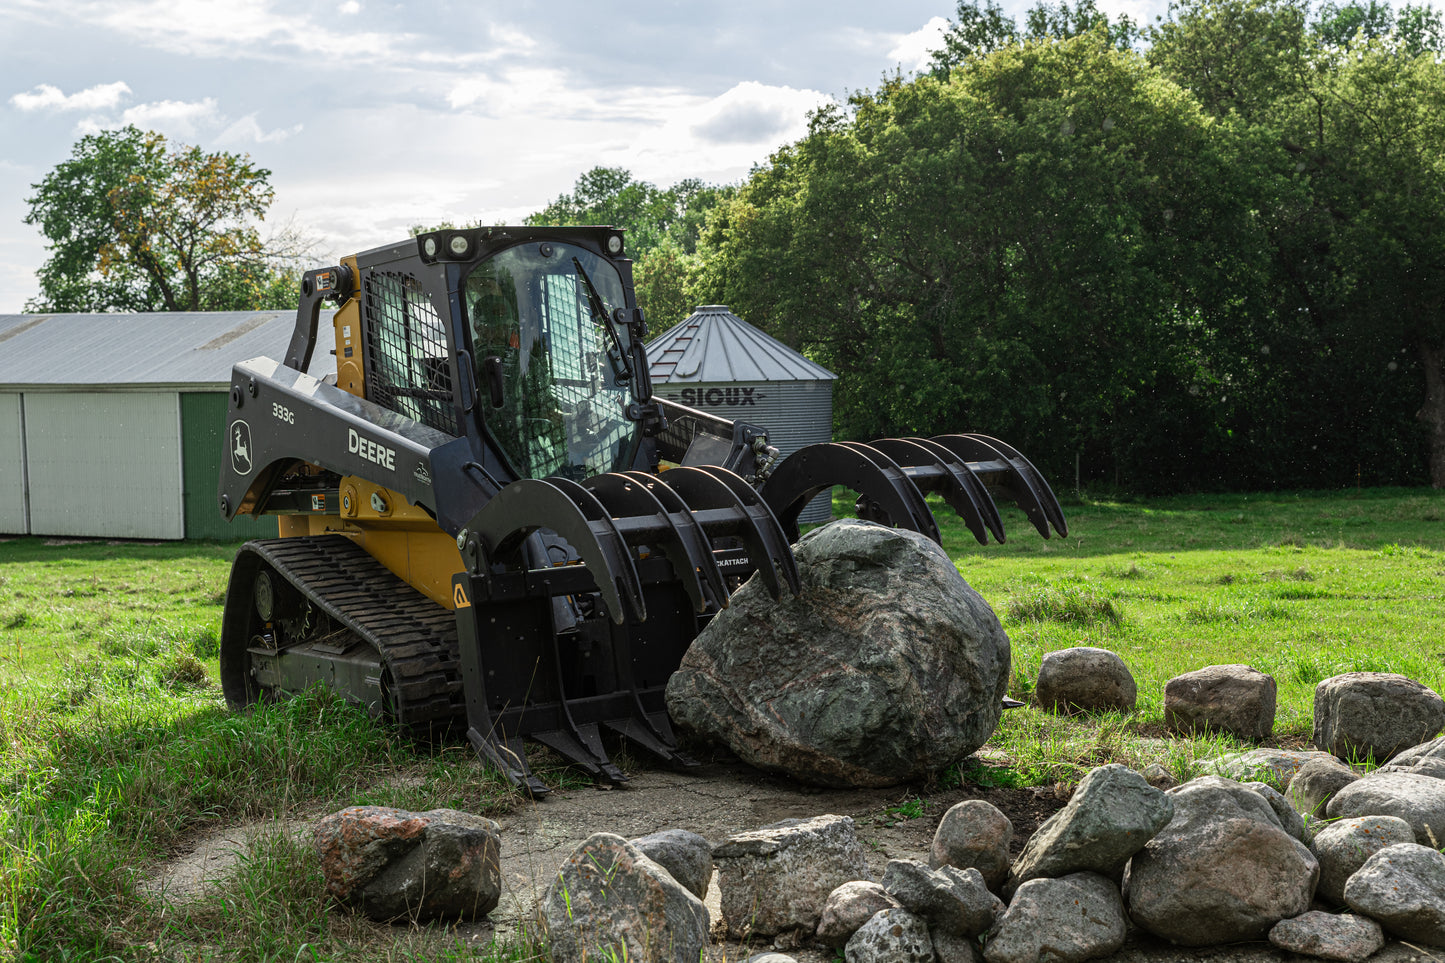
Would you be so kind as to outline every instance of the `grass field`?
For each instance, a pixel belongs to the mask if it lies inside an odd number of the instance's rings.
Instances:
[[[513,803],[507,789],[477,770],[463,746],[421,755],[350,708],[318,695],[241,716],[225,710],[215,679],[220,608],[233,544],[145,544],[23,538],[0,543],[0,954],[33,960],[193,958],[209,946],[217,958],[318,959],[360,953],[362,958],[438,959],[467,953],[414,955],[403,938],[375,956],[364,920],[328,912],[312,855],[278,840],[212,897],[181,909],[146,898],[134,870],[200,829],[245,819],[315,814],[363,803],[498,813]],[[1397,491],[1185,497],[1143,502],[1074,499],[1068,538],[1042,541],[1019,513],[1007,514],[1009,543],[981,549],[943,507],[944,543],[966,579],[996,608],[1014,643],[1013,695],[1026,699],[1043,654],[1080,643],[1108,648],[1123,656],[1139,683],[1136,713],[1067,719],[1029,708],[1008,712],[984,756],[989,765],[965,767],[963,776],[1013,784],[1072,782],[1103,761],[1163,761],[1185,776],[1198,758],[1238,747],[1225,740],[1164,739],[1162,697],[1166,679],[1208,664],[1243,662],[1274,675],[1279,685],[1278,742],[1300,745],[1309,735],[1313,685],[1325,677],[1352,670],[1400,671],[1438,690],[1445,686],[1445,493]],[[519,944],[493,948],[504,958],[524,957],[532,948]]]

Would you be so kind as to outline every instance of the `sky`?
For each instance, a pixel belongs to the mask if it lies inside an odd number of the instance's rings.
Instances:
[[[957,0],[733,0],[729,4],[642,0],[613,4],[557,0],[386,2],[363,0],[0,0],[0,313],[15,313],[39,291],[33,274],[46,257],[45,238],[24,221],[33,187],[88,133],[134,124],[180,143],[242,154],[269,171],[276,197],[262,232],[292,226],[311,239],[317,264],[403,238],[413,224],[516,222],[572,188],[580,174],[598,165],[623,167],[663,188],[689,176],[713,183],[736,183],[775,149],[803,135],[810,110],[925,65]],[[1166,0],[1103,0],[1099,9],[1147,21],[1163,11]],[[1006,0],[1003,9],[1021,21],[1029,0]]]

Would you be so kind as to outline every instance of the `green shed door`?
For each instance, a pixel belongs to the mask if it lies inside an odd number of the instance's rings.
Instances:
[[[278,524],[274,517],[253,518],[243,515],[230,522],[225,521],[218,508],[218,484],[224,449],[224,432],[228,409],[228,398],[226,392],[188,392],[180,394],[183,444],[183,499],[185,519],[185,537],[189,539],[208,538],[226,540],[237,540],[260,537],[271,538],[278,535]]]

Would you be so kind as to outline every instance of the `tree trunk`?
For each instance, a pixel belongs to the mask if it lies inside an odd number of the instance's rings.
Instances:
[[[1425,401],[1415,417],[1427,426],[1429,437],[1429,470],[1432,487],[1445,489],[1445,344],[1435,344],[1422,337],[1418,343],[1419,356],[1424,370],[1426,385]]]

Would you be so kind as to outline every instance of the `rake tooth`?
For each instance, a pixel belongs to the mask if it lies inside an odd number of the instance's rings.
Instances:
[[[970,436],[983,440],[1004,454],[1016,465],[1020,472],[1028,477],[1039,496],[1044,512],[1059,535],[1067,537],[1067,523],[1060,504],[1044,477],[1023,454],[1003,441],[982,434],[974,434]]]
[[[632,555],[606,508],[593,494],[574,481],[555,476],[544,480],[527,479],[512,483],[490,500],[474,517],[468,527],[481,538],[490,558],[505,557],[518,550],[523,540],[538,529],[551,529],[572,545],[589,568],[613,621],[622,625],[630,611],[640,622],[647,619],[641,584]]]
[[[1044,538],[1049,538],[1049,518],[1045,511],[1043,498],[1030,477],[1019,464],[984,436],[968,434],[934,436],[932,440],[953,452],[969,463],[974,472],[986,480],[986,484],[995,487],[1021,508],[1034,526]]]
[[[774,598],[780,598],[785,582],[795,595],[800,589],[795,562],[787,542],[775,519],[757,494],[739,475],[714,466],[672,468],[664,474],[663,481],[678,494],[693,512],[724,510],[726,532],[720,529],[714,534],[732,534],[741,538],[747,547],[756,571]]]
[[[828,442],[807,446],[793,453],[776,466],[762,488],[763,497],[788,533],[796,538],[798,516],[806,505],[819,493],[836,485],[842,485],[877,503],[881,512],[894,525],[920,532],[936,542],[940,540],[935,521],[918,488],[899,465],[878,449],[862,444]]]
[[[907,471],[917,487],[924,492],[937,490],[962,518],[979,544],[986,546],[991,529],[998,541],[1003,541],[1001,526],[992,524],[997,517],[996,509],[982,484],[963,461],[951,452],[925,439],[913,438],[889,438],[872,441],[870,446],[884,453]]]

